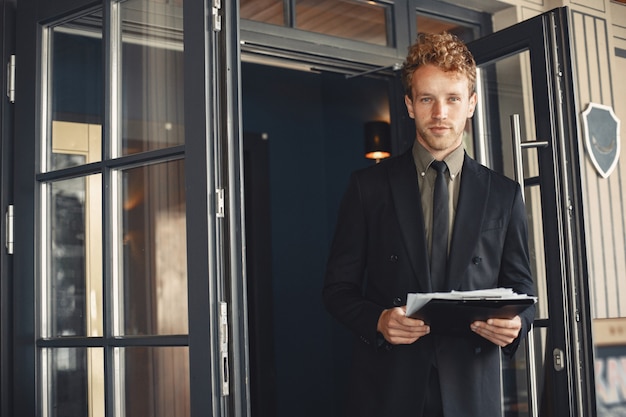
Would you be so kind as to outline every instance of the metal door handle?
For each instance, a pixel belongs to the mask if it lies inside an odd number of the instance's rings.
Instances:
[[[521,136],[520,114],[513,114],[510,116],[511,124],[511,130],[513,141],[513,149],[515,176],[516,181],[519,183],[522,190],[522,196],[524,199],[524,174],[522,158],[522,150],[529,148],[543,148],[549,145],[549,141],[522,141]]]
[[[520,185],[523,200],[525,196],[524,190],[525,182],[522,155],[522,150],[528,148],[543,148],[549,145],[549,141],[522,141],[521,136],[520,114],[514,114],[510,116],[511,126],[511,131],[513,142],[513,154],[515,175],[515,179]],[[526,340],[526,358],[528,370],[529,408],[529,414],[533,417],[538,417],[539,413],[538,406],[533,402],[537,397],[536,357],[534,337],[534,328],[531,324]]]

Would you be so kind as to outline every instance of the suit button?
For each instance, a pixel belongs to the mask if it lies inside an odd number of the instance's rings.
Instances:
[[[398,261],[398,256],[396,255],[391,255],[390,258],[390,262],[395,263]]]
[[[395,297],[393,301],[393,305],[396,307],[402,307],[400,306],[404,305],[403,300],[399,297]]]
[[[477,265],[481,263],[482,262],[482,258],[477,256],[472,259],[473,264]]]

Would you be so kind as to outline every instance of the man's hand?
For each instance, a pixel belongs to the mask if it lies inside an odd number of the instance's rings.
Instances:
[[[394,345],[401,344],[411,344],[430,332],[430,328],[422,320],[410,318],[406,316],[406,307],[397,307],[385,310],[380,315],[377,326],[377,331],[380,332],[389,343]]]
[[[485,322],[483,321],[477,321],[472,323],[471,326],[472,331],[501,347],[507,346],[515,340],[518,336],[522,326],[521,318],[517,316],[512,319],[490,319]]]

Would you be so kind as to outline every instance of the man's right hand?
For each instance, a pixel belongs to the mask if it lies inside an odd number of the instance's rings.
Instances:
[[[398,307],[385,310],[380,315],[377,326],[377,331],[380,332],[389,343],[394,345],[403,344],[411,344],[426,335],[430,333],[430,327],[421,320],[407,317],[406,314],[406,307]]]

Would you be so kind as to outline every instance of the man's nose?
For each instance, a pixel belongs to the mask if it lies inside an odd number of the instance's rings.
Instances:
[[[433,109],[433,118],[434,118],[438,120],[443,120],[447,118],[447,107],[444,103],[440,101],[436,101],[434,104]]]

